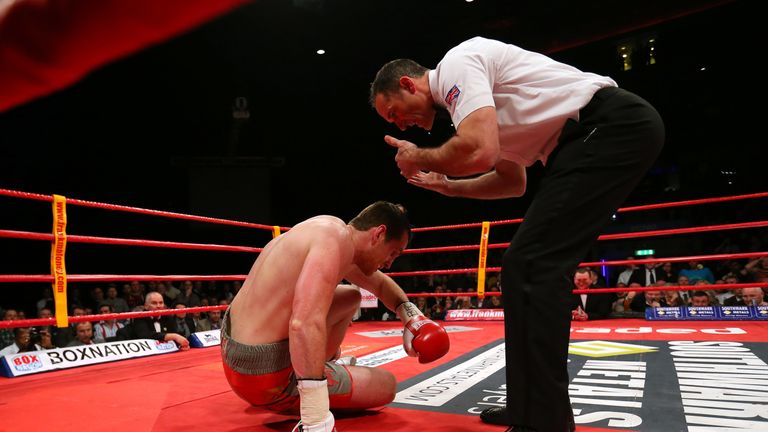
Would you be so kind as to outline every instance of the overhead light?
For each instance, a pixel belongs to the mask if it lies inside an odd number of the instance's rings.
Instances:
[[[319,49],[315,52],[319,55],[321,55],[325,54],[325,50],[321,49]]]
[[[473,1],[473,0],[464,0],[468,3],[474,2]]]

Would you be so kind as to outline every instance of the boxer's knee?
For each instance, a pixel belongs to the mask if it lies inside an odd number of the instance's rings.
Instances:
[[[347,302],[355,305],[359,305],[361,301],[361,295],[359,287],[352,285],[341,284],[337,286],[337,294],[341,297],[344,302]]]
[[[354,314],[360,306],[361,300],[361,294],[358,287],[351,285],[338,285],[335,293],[334,306],[343,311]]]
[[[388,404],[394,401],[396,394],[397,386],[397,382],[393,374],[387,371],[383,371],[386,372],[382,380],[383,397],[384,401],[382,405]]]

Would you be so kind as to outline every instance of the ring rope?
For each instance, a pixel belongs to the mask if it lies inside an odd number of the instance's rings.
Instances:
[[[210,223],[245,227],[261,229],[272,231],[274,227],[271,225],[259,224],[247,222],[179,213],[112,204],[68,198],[66,200],[67,204],[86,207],[97,208],[108,210],[119,211],[179,219]],[[5,196],[36,200],[49,202],[53,200],[52,196],[12,190],[6,189],[0,189],[0,195]],[[281,230],[286,231],[290,229],[287,227],[280,227]]]
[[[617,213],[659,209],[686,206],[698,205],[723,202],[748,199],[764,198],[768,197],[768,192],[757,193],[732,196],[709,198],[662,203],[634,206],[619,208]],[[460,224],[415,228],[411,231],[418,232],[437,231],[442,230],[472,228],[478,228],[482,226],[482,223],[466,223]],[[491,222],[491,226],[498,225],[503,225],[521,223],[523,218],[495,221]]]
[[[150,311],[115,313],[92,315],[71,316],[67,317],[69,323],[90,322],[116,319],[121,320],[168,315],[174,315],[184,313],[194,313],[218,310],[224,311],[229,305],[215,305],[213,306],[205,306],[174,309],[166,309]],[[0,328],[43,326],[56,325],[56,318],[38,318],[34,319],[0,321]]]
[[[192,243],[103,237],[74,235],[68,235],[67,240],[71,243],[109,244],[168,248],[208,250],[216,250],[246,252],[261,252],[264,248],[241,246]],[[704,226],[698,227],[657,230],[601,235],[597,240],[606,240],[625,239],[669,235],[687,234],[723,230],[768,227],[768,220],[742,223]],[[461,245],[457,246],[419,248],[406,249],[404,253],[412,254],[419,253],[452,252],[475,250],[479,250],[481,245]],[[53,234],[8,230],[0,230],[0,237],[49,241],[53,240]],[[488,249],[496,249],[509,247],[510,242],[488,244]]]
[[[76,282],[98,282],[131,280],[146,281],[173,281],[196,280],[206,281],[213,280],[245,280],[247,275],[119,275],[109,274],[105,275],[91,274],[87,275],[79,274],[68,275],[68,280]],[[630,260],[622,260],[598,262],[585,262],[578,265],[580,267],[609,266],[616,266],[630,264],[639,264],[669,262],[678,262],[741,259],[763,257],[768,256],[768,252],[752,252],[749,253],[724,254],[653,258]],[[414,271],[392,272],[385,273],[391,277],[463,274],[477,273],[477,268],[462,268],[460,269],[443,269]],[[0,276],[0,283],[9,282],[53,282],[52,275],[31,275],[5,274]],[[487,272],[499,272],[501,267],[486,267]]]
[[[670,262],[674,263],[694,261],[727,260],[754,258],[768,256],[768,252],[751,252],[747,253],[720,254],[708,255],[699,255],[678,257],[658,258],[635,259],[629,260],[618,260],[594,262],[584,262],[578,265],[580,267],[609,266],[615,266],[631,264],[644,264]]]
[[[612,288],[600,288],[578,289],[573,289],[573,294],[593,294],[610,293],[635,291],[639,292],[644,291],[702,291],[717,290],[732,289],[756,287],[768,287],[768,282],[755,282],[751,283],[714,284],[698,285],[683,285],[661,286],[636,287]]]
[[[245,280],[248,275],[115,275],[111,274],[105,275],[92,274],[88,275],[74,274],[68,276],[68,280],[76,282],[99,282],[132,280],[143,281],[173,281],[196,280],[206,281],[215,280]],[[702,255],[645,259],[608,261],[600,262],[585,262],[578,265],[580,267],[615,266],[630,264],[639,264],[669,262],[680,262],[739,259],[763,257],[768,256],[768,252],[753,252],[749,253]],[[468,274],[477,272],[477,268],[465,268],[461,269],[451,269],[393,272],[386,273],[389,277]],[[53,282],[52,275],[28,275],[6,274],[0,276],[0,283],[7,282]],[[486,272],[499,272],[501,267],[487,267]]]
[[[211,281],[227,281],[238,280],[242,281],[246,279],[247,275],[125,275],[103,274],[75,274],[67,276],[67,280],[73,282],[104,282],[133,280],[140,281],[184,281],[188,280]],[[0,276],[0,283],[7,282],[53,282],[53,277],[50,275],[24,275],[6,274]]]
[[[454,229],[477,228],[481,228],[483,223],[484,222],[477,222],[475,223],[469,223],[449,225],[436,226],[428,227],[419,227],[411,229],[414,232],[421,232],[434,231]],[[502,225],[515,224],[520,223],[524,220],[521,218],[515,218],[517,219],[512,219],[496,221],[491,221],[490,224],[491,226]]]
[[[657,236],[687,234],[725,230],[753,228],[759,228],[768,226],[768,221],[756,221],[751,222],[694,227],[659,230],[641,231],[627,233],[607,234],[599,236],[597,240],[609,240],[639,238]],[[460,245],[456,246],[434,247],[407,249],[403,253],[422,253],[445,252],[452,252],[474,250],[478,250],[481,245]],[[489,244],[487,248],[492,249],[508,248],[511,242]]]
[[[706,261],[711,260],[737,259],[768,256],[768,252],[753,252],[751,253],[703,255],[680,257],[628,260],[624,260],[597,262],[585,262],[578,265],[578,267],[609,266],[614,266],[630,264],[638,264],[668,262]],[[478,269],[472,268],[457,269],[427,270],[417,271],[388,272],[387,275],[391,277],[441,275],[452,274],[475,273]],[[497,272],[501,271],[501,267],[487,267],[485,271],[492,272]]]
[[[179,242],[138,239],[114,238],[92,236],[68,235],[67,238],[68,243],[78,243],[103,244],[153,247],[164,248],[208,250],[214,250],[244,252],[261,252],[264,248],[241,246]],[[9,238],[38,240],[53,241],[53,235],[44,233],[30,232],[7,230],[0,230],[0,237]]]
[[[272,230],[274,226],[225,219],[185,214],[173,212],[146,209],[98,202],[67,198],[67,204],[89,207],[143,214],[165,217],[228,225],[248,227],[268,230]],[[652,204],[619,208],[617,213],[686,206],[768,197],[768,192],[757,193],[720,197]],[[52,202],[52,196],[0,188],[0,196],[5,196]],[[478,228],[482,226],[482,222],[472,223],[413,228],[412,232],[423,232],[453,229]],[[517,218],[490,222],[491,226],[521,223],[523,219]],[[290,227],[279,227],[283,231],[288,231]]]
[[[215,310],[225,311],[228,305],[219,305],[215,306],[207,306],[149,311],[76,316],[67,317],[70,323],[99,321],[117,319],[128,319],[187,313],[205,312]],[[704,289],[702,285],[687,285],[658,287],[606,288],[574,289],[572,294],[595,294],[631,291],[637,292],[654,291],[690,291],[716,289],[733,289],[755,287],[768,287],[768,282],[755,283],[717,284],[706,285],[710,289]],[[6,328],[40,326],[56,325],[56,318],[39,318],[37,319],[0,321],[0,328]],[[478,297],[478,293],[474,292],[440,293],[433,293],[423,292],[406,294],[409,298],[422,297]],[[485,296],[501,296],[502,292],[495,291],[485,293]]]

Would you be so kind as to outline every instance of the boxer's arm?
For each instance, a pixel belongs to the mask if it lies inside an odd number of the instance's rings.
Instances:
[[[337,283],[340,264],[340,253],[337,241],[320,235],[313,243],[307,255],[297,281],[292,306],[292,313],[289,324],[289,348],[293,367],[298,377],[319,379],[323,377],[327,336],[326,321]]]
[[[355,269],[347,275],[346,279],[356,285],[369,291],[373,294],[391,311],[395,312],[397,307],[404,302],[408,302],[408,297],[399,285],[391,278],[380,271],[374,272],[371,276],[367,276],[358,269]]]

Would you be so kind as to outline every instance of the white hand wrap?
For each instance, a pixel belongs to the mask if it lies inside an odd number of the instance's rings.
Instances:
[[[300,397],[300,411],[302,423],[305,428],[316,424],[320,424],[326,421],[327,417],[332,415],[329,410],[329,400],[327,384],[327,380],[298,380],[297,385]]]
[[[413,302],[403,302],[397,307],[395,312],[400,320],[405,324],[413,318],[417,316],[424,315]]]
[[[403,334],[403,347],[407,354],[412,357],[417,357],[418,353],[412,348],[412,342],[414,335],[408,325],[418,317],[423,317],[423,313],[419,310],[417,306],[411,302],[404,302],[397,307],[396,312],[398,316],[405,326]]]

